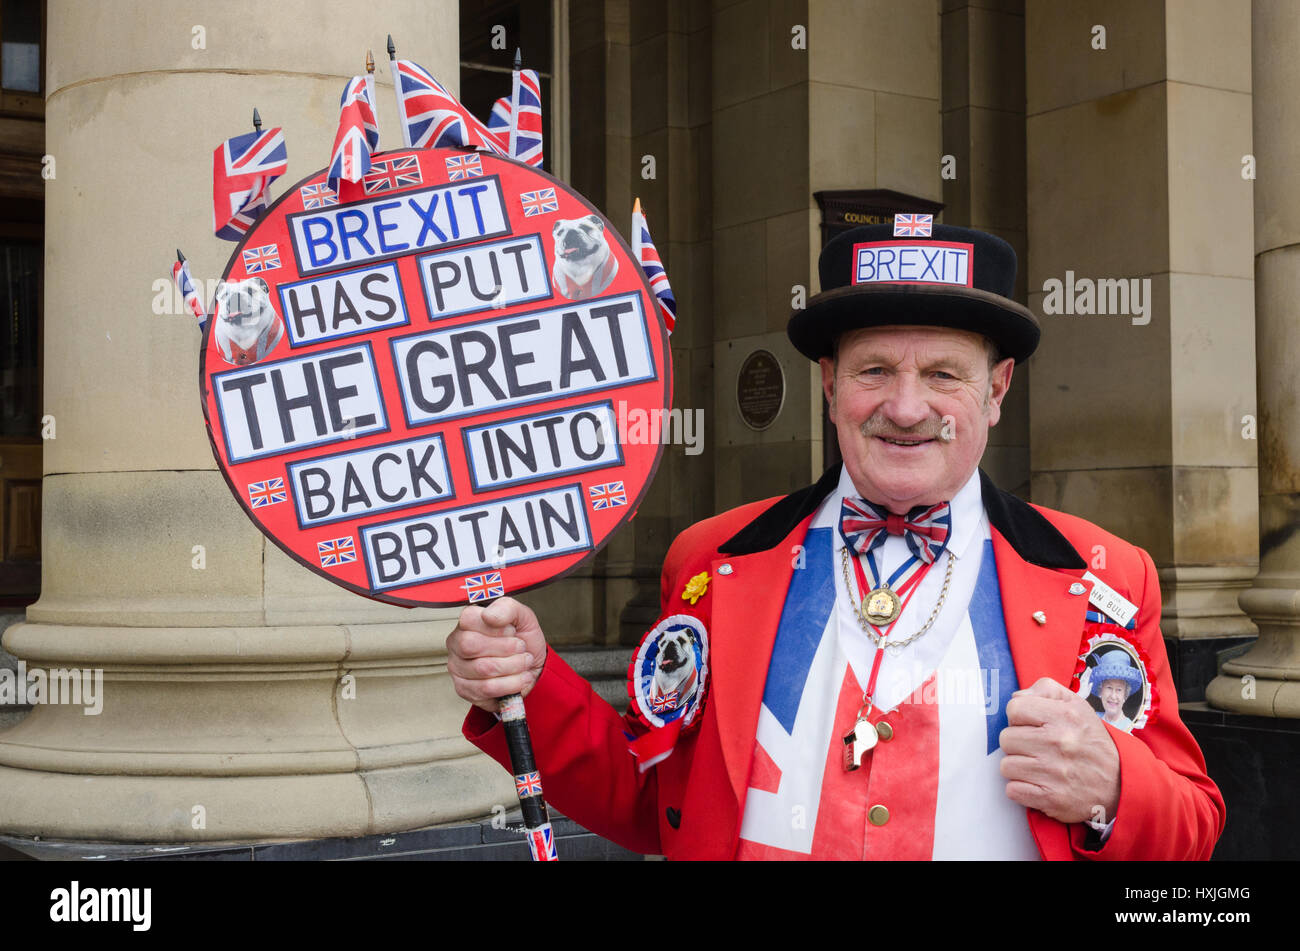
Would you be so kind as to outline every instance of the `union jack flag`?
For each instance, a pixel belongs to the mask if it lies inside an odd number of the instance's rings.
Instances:
[[[679,698],[679,692],[675,690],[661,695],[652,695],[649,699],[652,712],[657,713],[662,713],[671,712],[675,710],[678,704]]]
[[[287,152],[281,128],[277,127],[265,132],[252,132],[226,140],[214,150],[213,189],[214,233],[219,238],[236,241],[241,239],[268,204],[267,192],[272,182],[287,170]]]
[[[322,567],[336,566],[357,561],[354,540],[350,536],[318,543],[318,553]]]
[[[558,202],[554,188],[547,188],[536,191],[521,193],[520,198],[525,217],[535,216],[548,212],[558,211]]]
[[[515,777],[515,781],[518,795],[522,798],[529,796],[542,796],[542,789],[539,771],[531,771]]]
[[[599,510],[628,504],[623,480],[591,486],[588,488],[589,497],[593,510]]]
[[[336,192],[326,183],[303,186],[299,190],[303,203],[304,210],[310,210],[338,204],[338,197]]]
[[[500,572],[492,572],[475,576],[467,577],[462,587],[467,593],[469,603],[487,600],[504,595],[504,587]]]
[[[477,154],[466,154],[446,158],[445,162],[449,181],[453,182],[467,179],[471,177],[477,177],[483,174],[480,158]]]
[[[333,148],[330,168],[327,174],[327,179],[332,189],[337,191],[339,179],[357,183],[372,169],[371,154],[378,146],[378,128],[365,77],[353,77],[346,85],[340,101],[340,121]]]
[[[639,198],[634,205],[632,220],[632,252],[640,264],[655,295],[669,334],[671,335],[675,327],[677,305],[664,267],[651,237],[645,217],[640,208]]]
[[[483,149],[499,155],[508,155],[508,143],[470,113],[451,93],[419,65],[407,60],[395,60],[401,114],[399,118],[404,125],[411,146],[416,148],[433,147],[451,147]]]
[[[514,74],[512,124],[509,146],[512,157],[533,167],[541,167],[543,160],[543,133],[540,91],[540,78],[535,70],[516,70]]]
[[[894,219],[893,235],[898,236],[932,237],[933,214],[895,214]]]
[[[528,830],[530,852],[533,861],[559,861],[556,853],[552,827],[549,821],[539,828]]]
[[[365,177],[364,182],[365,194],[371,194],[408,186],[422,184],[422,175],[417,158],[414,154],[373,163],[372,172]]]
[[[252,507],[256,508],[284,502],[287,498],[283,478],[278,477],[262,482],[249,483],[247,487]]]
[[[281,264],[277,245],[273,244],[250,249],[242,250],[242,257],[246,272],[250,274],[268,270],[280,268]]]
[[[514,73],[516,82],[512,89],[512,97],[499,98],[494,104],[487,123],[488,128],[507,143],[512,157],[534,167],[540,167],[543,162],[543,140],[540,89],[540,82],[537,72],[533,70],[521,70]],[[521,100],[523,104],[519,112],[519,125],[515,132],[514,142],[510,143],[511,125],[514,111],[512,98]]]
[[[204,328],[207,317],[204,306],[200,299],[188,268],[188,264],[180,255],[178,250],[178,260],[173,266],[172,270],[174,281],[182,294],[184,305],[198,319],[200,330]]]

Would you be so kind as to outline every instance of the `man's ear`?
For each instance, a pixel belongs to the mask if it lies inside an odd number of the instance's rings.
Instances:
[[[1006,358],[995,365],[991,372],[988,414],[990,427],[996,425],[1000,418],[1000,410],[1001,404],[1009,389],[1015,363],[1014,358]]]
[[[824,357],[819,360],[819,365],[821,370],[823,391],[829,407],[829,417],[832,423],[836,422],[834,391],[835,381],[835,367],[831,358]]]

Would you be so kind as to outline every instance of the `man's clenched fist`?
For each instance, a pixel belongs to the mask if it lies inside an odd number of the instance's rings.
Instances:
[[[526,695],[540,675],[546,659],[547,647],[543,633],[533,611],[513,598],[503,597],[486,607],[469,606],[462,611],[456,628],[447,639],[448,667],[457,695],[488,712],[498,712],[498,698],[515,693]]]
[[[1002,776],[1007,780],[1006,795],[1014,801],[1067,824],[1096,818],[1098,805],[1105,822],[1115,817],[1120,791],[1119,753],[1108,731],[1087,701],[1049,678],[1042,678],[1029,688],[1016,691],[1006,705],[1009,727],[1000,733],[1000,745],[1005,755],[1001,765]]]

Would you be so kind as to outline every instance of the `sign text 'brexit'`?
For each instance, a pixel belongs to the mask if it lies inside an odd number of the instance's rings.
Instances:
[[[499,181],[495,178],[482,178],[468,182],[424,189],[290,216],[289,225],[300,273],[310,274],[507,233],[509,229]]]

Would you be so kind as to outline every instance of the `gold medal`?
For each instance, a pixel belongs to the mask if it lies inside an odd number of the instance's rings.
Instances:
[[[878,627],[890,624],[901,614],[901,601],[897,594],[886,584],[869,592],[862,606],[863,613],[867,621],[873,625]]]

